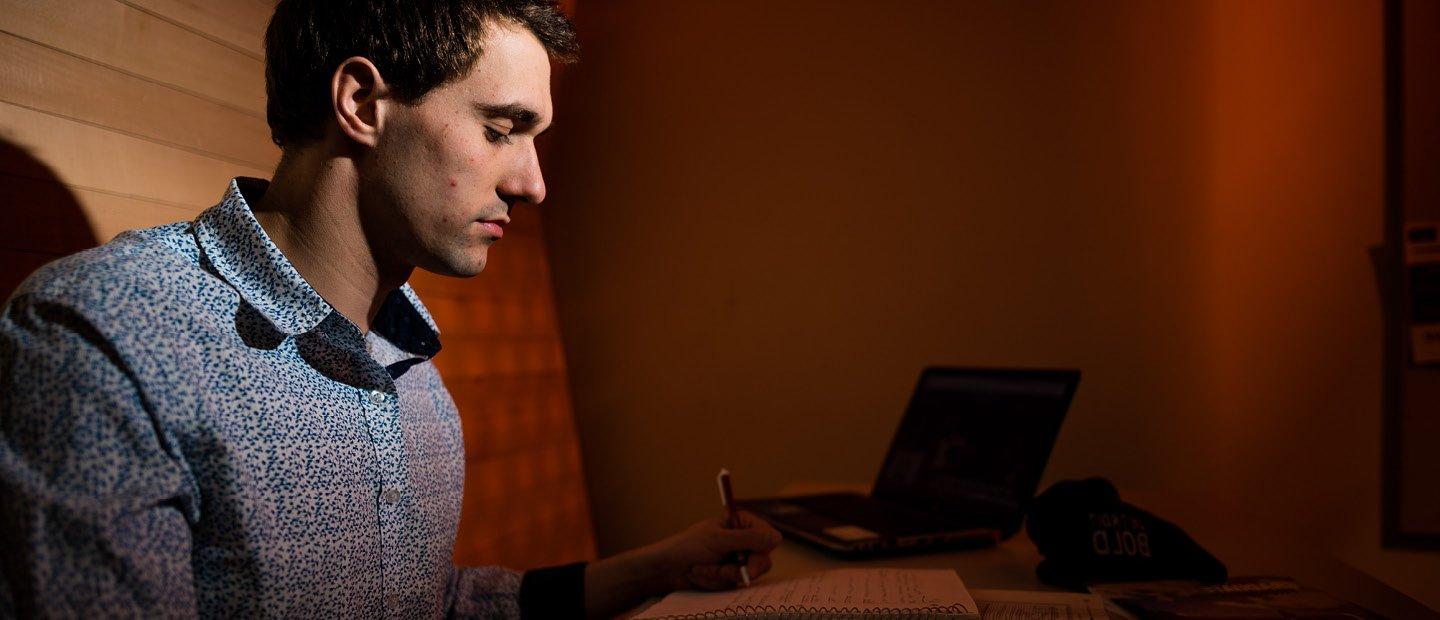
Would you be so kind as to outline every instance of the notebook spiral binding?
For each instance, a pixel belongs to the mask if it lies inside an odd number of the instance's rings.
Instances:
[[[962,604],[955,604],[946,606],[933,606],[920,608],[869,610],[853,607],[811,607],[800,605],[743,605],[720,611],[714,611],[695,614],[670,615],[656,620],[703,620],[733,618],[751,618],[759,620],[802,620],[811,619],[860,620],[868,618],[922,619],[940,616],[958,616],[977,613]]]

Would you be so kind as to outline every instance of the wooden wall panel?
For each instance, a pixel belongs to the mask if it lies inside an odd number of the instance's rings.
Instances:
[[[194,219],[202,209],[163,203],[60,184],[52,181],[0,173],[0,205],[52,205],[75,204],[79,209],[52,208],[31,210],[25,216],[25,234],[11,236],[4,241],[12,249],[60,256],[93,244],[107,241],[123,231],[151,226],[158,222],[167,222]]]
[[[264,58],[264,31],[274,7],[274,3],[266,0],[234,0],[222,2],[214,2],[191,0],[120,0],[124,4],[147,12],[260,60]]]
[[[271,169],[280,151],[269,141],[269,127],[263,118],[147,80],[141,79],[9,34],[0,34],[0,56],[11,60],[0,66],[0,101],[70,119],[80,120],[182,149],[257,168]]]
[[[512,221],[505,237],[492,248],[486,270],[476,278],[464,280],[417,272],[411,282],[424,299],[440,327],[444,350],[434,359],[463,415],[467,461],[466,493],[456,558],[461,565],[494,562],[514,566],[550,565],[594,557],[595,545],[568,380],[540,219],[534,207],[521,207],[511,213]]]
[[[70,0],[64,1],[0,0],[0,30],[126,72],[191,92],[263,116],[265,104],[263,62],[136,8],[111,0]]]
[[[227,180],[238,175],[268,177],[271,170],[239,165],[138,138],[84,122],[77,122],[0,102],[0,137],[25,150],[51,168],[67,185],[102,190],[179,205],[206,207],[218,201],[223,194]]]
[[[0,300],[6,297],[30,271],[51,260],[105,241],[124,230],[189,219],[219,199],[229,178],[236,175],[268,177],[278,157],[264,120],[263,32],[273,5],[270,0],[39,0],[0,0]],[[595,546],[541,226],[532,208],[521,208],[492,254],[485,274],[465,281],[418,272],[411,281],[440,324],[444,349],[435,360],[460,410],[467,452],[466,493],[455,557],[458,564],[501,564],[519,569],[593,558]]]
[[[471,299],[434,294],[428,294],[426,301],[438,323],[449,326],[445,333],[447,343],[498,337],[502,338],[549,337],[554,335],[544,326],[555,319],[553,309],[538,307],[541,300],[534,296],[527,298],[497,300],[481,298]]]

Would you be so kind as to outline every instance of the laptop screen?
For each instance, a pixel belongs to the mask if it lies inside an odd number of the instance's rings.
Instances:
[[[1079,379],[1078,371],[929,368],[923,373],[879,475],[872,495],[883,500],[898,502],[938,514],[969,518],[991,516],[1008,522],[1024,508],[1035,491]]]

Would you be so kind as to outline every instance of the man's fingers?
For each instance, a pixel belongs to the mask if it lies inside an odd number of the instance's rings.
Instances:
[[[769,545],[762,551],[767,551],[777,546],[782,539],[781,533],[773,527],[770,523],[750,512],[746,511],[740,511],[739,514],[742,525],[745,529],[760,531],[766,533],[765,541]]]
[[[743,510],[739,510],[737,513],[739,517],[742,528],[751,528],[763,526],[770,527],[769,523],[762,518],[749,511]]]
[[[723,533],[720,539],[721,551],[727,553],[736,551],[767,552],[774,549],[780,543],[780,535],[776,532],[766,532],[755,530],[728,530]]]
[[[739,529],[721,529],[719,541],[723,552],[742,551],[767,552],[775,548],[781,540],[781,534],[767,523],[757,517],[742,512],[742,521],[743,527]],[[750,520],[746,521],[747,514]]]

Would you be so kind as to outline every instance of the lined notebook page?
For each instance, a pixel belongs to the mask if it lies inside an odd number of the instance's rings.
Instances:
[[[932,613],[939,617],[977,617],[977,607],[954,570],[940,570],[876,568],[872,569],[838,569],[722,592],[675,592],[632,619],[639,620],[682,617],[741,617],[781,612],[811,614],[822,617],[827,614],[846,615],[896,611]]]

